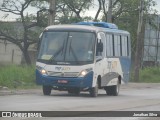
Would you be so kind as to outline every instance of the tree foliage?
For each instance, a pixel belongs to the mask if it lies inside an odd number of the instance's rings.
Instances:
[[[131,55],[134,55],[135,46],[137,35],[138,20],[139,12],[139,0],[114,0],[112,6],[112,22],[118,25],[119,28],[122,29],[129,31],[131,33],[132,45],[132,50],[133,54]],[[153,6],[157,5],[156,4],[154,0],[146,0],[144,6],[143,10],[144,10],[145,15],[145,19],[150,19],[149,14],[154,13],[155,13],[154,9],[151,7]],[[103,16],[102,21],[106,21],[107,23],[107,13],[108,15],[107,7],[104,6],[107,5],[107,1],[103,0],[99,0],[103,4],[101,4],[103,12]]]
[[[0,7],[0,11],[6,12],[7,13],[11,13],[19,16],[19,20],[18,18],[19,24],[13,24],[13,22],[2,22],[1,20],[0,27],[1,27],[0,32],[0,36],[1,40],[6,40],[15,44],[20,48],[24,56],[25,60],[27,64],[31,64],[31,62],[28,50],[29,46],[37,42],[38,38],[38,36],[40,33],[40,28],[36,28],[36,27],[41,25],[41,19],[43,9],[38,11],[36,16],[34,15],[25,15],[25,11],[34,0],[3,0],[3,4]]]
[[[84,12],[87,10],[89,10],[89,8],[92,4],[93,0],[57,0],[57,8],[56,6],[57,11],[56,9],[57,12],[56,16],[57,24],[59,23],[63,24],[67,24],[68,22],[68,24],[77,22],[82,21],[88,20],[92,20],[92,18],[87,16],[84,16]]]
[[[0,25],[1,29],[0,30],[0,39],[5,40],[7,40],[17,45],[22,51],[24,55],[27,64],[31,63],[29,56],[28,50],[29,46],[35,43],[37,43],[38,39],[38,36],[42,29],[47,26],[48,16],[48,15],[51,11],[49,9],[49,0],[3,0],[3,4],[0,7],[0,11],[2,11],[6,13],[6,18],[8,13],[11,13],[16,15],[20,17],[16,20],[20,22],[22,27],[18,28],[20,27],[13,26],[13,24],[8,22],[1,22]],[[56,18],[55,23],[58,24],[67,24],[74,23],[80,21],[87,21],[91,20],[96,21],[107,21],[108,7],[108,1],[106,0],[97,0],[98,2],[98,8],[95,16],[94,17],[84,15],[84,14],[86,10],[90,10],[90,8],[95,6],[94,1],[95,0],[56,0]],[[113,0],[112,9],[112,22],[117,24],[118,25],[120,29],[124,29],[129,31],[130,32],[132,36],[133,44],[131,45],[134,45],[136,38],[135,39],[136,33],[138,20],[139,0]],[[145,10],[146,18],[148,13],[152,10],[151,7],[155,5],[155,4],[154,0],[146,0],[144,10]],[[26,14],[26,12],[29,7],[34,7],[38,10],[36,14]],[[102,14],[102,18],[99,17],[101,12]]]

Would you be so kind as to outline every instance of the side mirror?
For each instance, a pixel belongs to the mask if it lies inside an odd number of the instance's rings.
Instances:
[[[37,45],[37,50],[39,50],[41,42],[42,36],[42,32],[39,36],[39,39]]]
[[[103,44],[100,39],[100,42],[97,43],[97,48],[98,52],[103,52]]]
[[[39,38],[40,40],[42,36],[42,32],[39,36]]]

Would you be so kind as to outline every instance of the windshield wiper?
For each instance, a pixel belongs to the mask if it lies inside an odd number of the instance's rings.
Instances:
[[[70,39],[69,48],[69,56],[72,50],[73,57],[75,58],[75,59],[77,63],[79,63],[78,60],[78,59],[71,45],[72,39]],[[70,37],[72,38],[71,35]]]
[[[62,50],[62,54],[60,55],[63,55],[64,48],[65,44],[65,40],[64,39],[63,46],[58,49],[55,54],[53,54],[51,58],[50,57],[49,62],[54,62],[52,61],[57,62],[53,59],[56,58],[61,52]]]
[[[65,39],[63,42],[62,53],[61,55],[63,55],[65,43]]]
[[[54,59],[54,58],[58,56],[63,49],[63,45],[62,47],[60,47],[58,51],[54,54],[52,56],[49,60],[49,62],[55,61],[56,62]]]
[[[75,59],[75,61],[79,64],[78,58],[77,57],[71,45],[70,48],[71,52],[72,51],[73,56]]]

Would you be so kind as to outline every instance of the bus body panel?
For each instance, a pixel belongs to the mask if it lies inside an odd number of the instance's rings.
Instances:
[[[131,59],[132,58],[127,57],[123,58],[125,57],[120,57],[120,60],[119,58],[121,66],[123,75],[123,79],[122,80],[126,83],[129,81],[130,75]]]

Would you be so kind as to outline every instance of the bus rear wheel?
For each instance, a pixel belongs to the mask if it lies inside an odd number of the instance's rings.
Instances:
[[[50,95],[51,93],[52,87],[50,86],[44,86],[43,84],[43,94],[46,95]]]
[[[118,81],[117,84],[118,85],[108,86],[105,88],[107,95],[116,96],[118,96],[120,87],[120,85]]]

